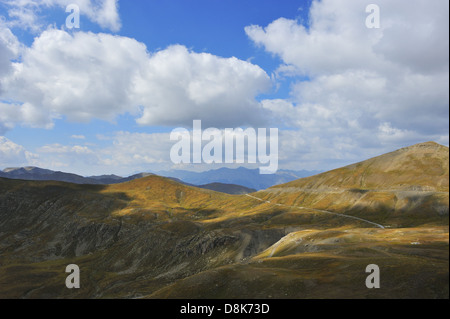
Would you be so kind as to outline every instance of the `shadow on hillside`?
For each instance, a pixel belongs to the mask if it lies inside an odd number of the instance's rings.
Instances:
[[[25,216],[30,220],[52,213],[59,215],[65,215],[72,213],[96,219],[107,217],[116,211],[126,207],[132,199],[126,193],[122,192],[109,193],[103,192],[109,187],[105,185],[82,185],[51,181],[25,181],[0,178],[0,215],[5,217],[18,218]]]
[[[427,224],[444,225],[448,225],[449,217],[449,207],[438,198],[433,195],[427,195],[425,196],[411,196],[403,198],[404,202],[401,207],[396,207],[392,205],[388,205],[382,202],[361,203],[343,210],[342,213],[369,220],[373,222],[392,227],[413,227]]]

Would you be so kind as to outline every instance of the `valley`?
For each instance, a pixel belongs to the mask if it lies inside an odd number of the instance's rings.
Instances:
[[[189,298],[262,298],[302,299],[312,298],[448,298],[449,240],[449,169],[448,148],[435,143],[423,143],[343,168],[272,187],[252,194],[232,195],[186,185],[168,178],[152,175],[114,185],[83,185],[52,181],[28,181],[0,178],[0,298]],[[77,263],[81,272],[81,288],[70,290],[65,287],[65,266]],[[378,264],[381,274],[381,289],[368,289],[365,284],[368,264]]]

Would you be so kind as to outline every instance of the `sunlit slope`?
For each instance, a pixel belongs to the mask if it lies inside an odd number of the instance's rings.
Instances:
[[[416,190],[449,192],[449,148],[433,142],[428,142],[411,146],[358,163],[318,175],[311,177],[300,179],[283,185],[272,187],[275,188],[288,188],[290,187],[302,189],[337,189],[386,190]]]
[[[151,176],[138,180],[114,186],[79,185],[57,182],[40,182],[0,179],[0,298],[95,298],[110,297],[133,298],[149,294],[176,281],[203,271],[228,264],[239,263],[264,250],[286,234],[285,227],[289,222],[271,224],[270,219],[283,213],[245,196],[233,196],[183,185],[162,177]],[[78,290],[68,290],[65,286],[65,266],[73,263],[79,265],[83,275],[82,288]]]
[[[130,200],[126,208],[117,213],[121,215],[134,215],[150,211],[154,213],[177,213],[177,209],[182,209],[184,214],[188,210],[198,210],[217,209],[216,201],[220,202],[224,201],[233,196],[225,194],[184,185],[170,179],[154,175],[120,184],[107,186],[102,193],[107,194],[120,192],[126,194]]]
[[[448,225],[449,189],[449,148],[432,142],[428,142],[405,148],[355,164],[318,175],[298,180],[262,191],[255,194],[258,198],[271,202],[291,206],[313,208],[354,215],[393,227],[400,226],[411,226],[429,223],[435,223]]]
[[[299,299],[320,298],[448,298],[448,228],[438,227],[395,230],[357,229],[348,230],[340,229],[333,229],[321,231],[307,230],[291,233],[246,263],[227,265],[212,270],[208,270],[176,282],[153,293],[147,298],[183,298],[187,295],[191,298],[289,298]],[[366,288],[366,266],[376,264],[380,269],[380,289],[370,289]]]
[[[231,195],[185,185],[164,177],[154,175],[131,181],[126,183],[106,186],[101,192],[104,195],[123,194],[128,198],[127,204],[114,212],[112,215],[131,218],[155,218],[161,221],[166,220],[189,220],[204,224],[215,224],[225,222],[231,222],[245,218],[255,218],[262,217],[259,215],[273,214],[274,208],[272,205],[264,205],[247,196],[243,195]]]
[[[230,195],[184,185],[167,178],[151,176],[117,185],[78,185],[56,182],[35,182],[0,179],[0,298],[323,298],[448,298],[448,148],[432,143],[424,143],[351,166],[248,195]],[[74,263],[79,265],[82,273],[82,289],[70,290],[65,287],[65,266]],[[382,289],[370,291],[365,285],[365,267],[369,264],[380,265]]]

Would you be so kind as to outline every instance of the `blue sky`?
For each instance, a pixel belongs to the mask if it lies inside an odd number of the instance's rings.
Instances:
[[[81,25],[78,31],[115,34],[136,39],[146,45],[149,51],[157,51],[174,44],[181,44],[196,52],[206,52],[223,57],[236,57],[242,60],[250,60],[270,73],[274,72],[280,63],[280,59],[255,46],[246,34],[244,28],[251,24],[265,25],[280,17],[298,19],[307,23],[308,11],[311,1],[284,1],[275,5],[274,0],[232,1],[205,0],[201,1],[138,1],[123,1],[119,3],[122,28],[116,32],[103,28],[91,21],[81,13],[80,19]],[[19,130],[8,131],[6,135],[27,148],[34,149],[40,146],[42,142],[65,144],[72,135],[82,135],[92,139],[99,133],[104,134],[112,133],[118,129],[128,131],[152,133],[157,132],[170,132],[173,127],[163,126],[153,126],[143,127],[136,124],[133,118],[127,115],[119,115],[113,123],[93,120],[89,125],[59,119],[52,130],[24,127]],[[43,23],[63,25],[68,15],[63,7],[52,7],[45,10],[42,14]],[[22,43],[31,46],[37,33],[17,27],[12,28]],[[280,81],[281,86],[273,89],[263,96],[286,98],[289,94],[289,80]],[[0,15],[7,16],[7,6],[3,5]],[[68,141],[73,144],[78,141]]]
[[[422,0],[392,2],[385,0],[377,2],[381,10],[381,28],[369,29],[365,24],[367,3],[359,0],[288,1],[260,0],[242,1],[192,0],[142,1],[92,0],[88,1],[50,0],[44,3],[37,0],[12,1],[0,0],[0,167],[32,165],[86,175],[112,173],[125,175],[140,171],[154,171],[172,169],[212,170],[223,165],[173,165],[168,156],[172,143],[168,137],[171,130],[179,126],[190,128],[194,119],[202,119],[207,127],[275,127],[280,129],[280,168],[320,170],[331,169],[405,146],[432,140],[448,146],[448,1],[437,0],[432,7]],[[80,4],[81,24],[79,29],[67,30],[65,6],[72,3]]]

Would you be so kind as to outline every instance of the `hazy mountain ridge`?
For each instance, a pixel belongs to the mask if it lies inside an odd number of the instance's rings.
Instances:
[[[152,175],[149,173],[143,173],[137,174],[127,177],[122,177],[114,175],[90,176],[86,177],[75,174],[58,171],[54,171],[35,167],[21,167],[17,168],[7,168],[0,172],[0,177],[15,179],[28,180],[57,181],[79,184],[105,185],[110,184],[120,183]]]
[[[219,183],[240,185],[249,188],[259,190],[265,189],[275,185],[282,184],[301,178],[318,174],[321,171],[308,171],[304,170],[300,171],[280,170],[277,173],[269,175],[263,175],[259,173],[259,169],[249,169],[241,167],[236,169],[223,168],[199,173],[200,172],[195,172],[179,170],[171,171],[162,171],[157,173],[158,175],[177,178],[187,183],[198,185],[202,185],[214,183]]]
[[[441,169],[448,160],[448,148],[418,146],[371,160],[248,195],[234,196],[182,184],[171,179],[153,175],[119,184],[107,185],[78,185],[69,183],[0,179],[0,298],[316,298],[448,298],[449,237],[448,224],[448,193],[445,189],[448,171]],[[65,287],[65,266],[74,263],[79,265],[82,273],[82,289],[70,290]],[[414,179],[390,172],[390,181],[377,182],[378,167],[384,172],[383,159],[388,159],[391,167],[407,167]],[[381,269],[382,289],[367,289],[365,267],[376,263]],[[341,214],[357,216],[387,226],[383,230],[361,220],[349,218]],[[429,178],[443,175],[442,179]],[[401,153],[409,156],[396,156]]]
[[[60,181],[79,184],[101,184],[100,180],[93,179],[81,176],[75,174],[49,170],[36,167],[21,167],[17,168],[7,168],[0,172],[0,177],[15,179],[30,180],[39,180],[46,181],[51,180]]]
[[[34,167],[23,167],[19,168],[7,168],[3,171],[0,171],[0,177],[25,180],[38,181],[58,181],[79,184],[102,185],[118,184],[153,175],[152,173],[141,173],[125,177],[114,175],[107,175],[83,177],[79,175]],[[215,182],[202,185],[196,185],[174,178],[176,180],[187,185],[222,192],[229,194],[245,194],[257,191],[257,190],[240,185]]]

